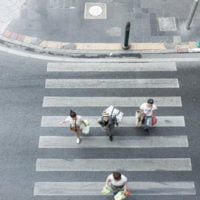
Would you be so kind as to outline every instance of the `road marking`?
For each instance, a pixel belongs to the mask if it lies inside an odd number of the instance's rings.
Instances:
[[[45,88],[67,88],[71,89],[80,88],[179,88],[179,86],[178,79],[46,79],[45,86]]]
[[[182,107],[181,97],[130,97],[70,97],[50,96],[45,96],[43,99],[43,107],[102,107],[100,106],[105,107],[109,105],[112,105],[120,107],[139,107],[142,103],[146,102],[148,98],[152,98],[155,100],[155,104],[160,107]]]
[[[192,170],[190,158],[153,158],[129,159],[125,158],[127,159],[37,159],[36,166],[36,171],[190,171]]]
[[[144,136],[115,136],[114,138],[114,142],[111,143],[106,136],[93,136],[85,138],[83,142],[81,142],[78,146],[75,142],[75,138],[74,137],[66,136],[40,136],[39,141],[39,148],[161,148],[180,147],[178,148],[188,147],[188,140],[187,136],[148,136],[150,137]]]
[[[185,127],[185,123],[184,116],[157,116],[158,120],[156,127]],[[42,116],[41,123],[41,127],[66,127],[66,125],[60,125],[59,122],[67,118],[65,117],[67,116]],[[122,122],[118,125],[121,127],[135,127],[135,117],[131,116],[132,117],[123,117]],[[87,119],[89,122],[91,127],[100,127],[99,123],[98,125],[98,120],[100,120],[100,116],[84,116],[83,119]]]
[[[131,71],[177,71],[176,64],[175,62],[161,63],[109,63],[105,63],[101,62],[103,63],[48,63],[47,70],[49,72],[86,72],[90,71],[107,72],[111,71],[113,72],[126,71],[130,72]]]
[[[61,196],[101,196],[101,190],[105,184],[105,182],[36,182],[34,186],[34,195]],[[129,182],[128,184],[128,188],[132,191],[132,195],[194,195],[196,194],[194,182]]]

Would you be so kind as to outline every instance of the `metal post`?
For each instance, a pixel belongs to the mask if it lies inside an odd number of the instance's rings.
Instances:
[[[131,25],[130,22],[127,22],[126,24],[125,31],[125,35],[123,47],[124,50],[128,50],[130,47],[128,43],[129,41],[130,25]]]
[[[186,23],[186,29],[189,30],[190,28],[190,24],[191,26],[192,20],[193,18],[199,2],[199,0],[194,0],[193,3],[191,10]]]

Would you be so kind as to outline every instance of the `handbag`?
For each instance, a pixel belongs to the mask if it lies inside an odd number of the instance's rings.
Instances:
[[[135,121],[136,127],[141,127],[142,125],[142,115],[140,110],[136,110],[135,115]]]
[[[105,195],[110,193],[112,190],[111,186],[104,186],[101,192],[101,194]]]
[[[126,190],[125,195],[127,198],[130,194],[131,196],[131,194],[130,190]]]
[[[114,196],[114,200],[122,200],[126,199],[126,196],[124,191],[120,191]]]
[[[152,126],[154,126],[157,122],[157,118],[154,116],[152,116]]]
[[[87,120],[83,120],[83,122],[81,126],[81,133],[85,135],[89,135],[90,129],[90,125],[88,121]]]

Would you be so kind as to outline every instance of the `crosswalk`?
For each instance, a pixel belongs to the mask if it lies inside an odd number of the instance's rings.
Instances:
[[[107,88],[105,89],[112,88],[179,88],[178,80],[176,79],[116,79],[118,80],[112,79],[63,79],[47,79],[45,85],[46,88],[58,88],[56,89],[64,88],[69,89],[74,88]]]
[[[137,107],[144,102],[146,102],[146,98],[147,99],[151,97],[94,97],[90,98],[86,97],[69,97],[49,96],[45,96],[43,99],[43,107],[73,107],[71,106],[78,107],[105,107],[111,103],[115,105],[117,107]],[[182,107],[181,97],[177,96],[173,96],[175,97],[154,97],[155,104],[160,107]]]
[[[157,127],[184,127],[185,125],[185,123],[184,116],[157,116],[158,120]],[[41,122],[41,126],[44,127],[62,127],[59,123],[59,122],[67,117],[64,116],[43,116]],[[120,127],[134,127],[135,125],[135,117],[131,116],[129,117],[123,117],[123,121],[120,123]],[[97,121],[99,120],[99,116],[82,116],[86,119],[89,120],[91,128],[92,127],[99,127],[99,125]],[[64,125],[62,126],[63,127],[66,125]]]
[[[95,196],[99,196],[99,189],[100,187],[101,189],[104,184],[103,182],[38,182],[35,184],[34,193],[35,195],[58,196],[64,195],[65,196],[76,196],[77,194],[77,189],[78,191],[78,195],[85,199],[87,198],[82,196],[93,196],[95,199]],[[195,195],[195,187],[193,182],[129,182],[129,189],[133,191],[134,191],[134,195]]]
[[[135,63],[99,62],[95,59],[93,62],[85,63],[76,62],[56,63],[48,63],[47,68],[48,77],[45,81],[45,88],[46,92],[42,104],[44,110],[48,110],[48,114],[41,116],[41,128],[50,130],[52,134],[46,135],[41,134],[39,138],[38,148],[43,152],[41,157],[36,160],[36,173],[77,173],[77,177],[82,173],[97,173],[93,181],[85,180],[74,181],[67,178],[48,180],[38,180],[34,185],[34,189],[33,193],[35,197],[46,196],[63,196],[71,198],[79,196],[85,196],[84,200],[91,196],[94,200],[99,197],[106,178],[105,173],[108,175],[113,171],[120,171],[124,174],[128,173],[170,173],[174,172],[181,173],[190,173],[192,170],[192,163],[189,156],[181,157],[176,153],[177,148],[181,151],[189,148],[189,142],[186,134],[172,134],[171,131],[180,127],[182,131],[186,125],[185,118],[180,111],[182,107],[182,100],[180,95],[172,96],[170,91],[175,90],[177,94],[180,87],[178,77],[170,78],[164,75],[168,73],[176,75],[177,69],[175,62],[157,63]],[[195,183],[191,180],[185,180],[175,176],[173,180],[167,180],[154,181],[154,176],[145,181],[141,180],[129,179],[129,189],[132,191],[132,195],[142,195],[146,196],[157,195],[190,196],[196,194]],[[135,117],[126,114],[127,109],[134,113],[137,108],[150,97],[154,99],[156,104],[159,108],[158,114],[158,122],[154,130],[160,131],[158,135],[137,135],[138,130],[135,126]],[[114,105],[124,112],[125,115],[120,126],[116,131],[116,135],[111,143],[106,136],[102,133],[97,122],[101,111],[110,105]],[[63,115],[66,111],[68,112],[72,108],[90,122],[91,130],[91,135],[86,137],[82,136],[82,141],[79,145],[75,143],[75,138],[70,131],[64,125],[60,125],[59,122],[65,119],[67,114]],[[173,154],[164,157],[157,153],[156,155],[149,154],[149,149],[161,152],[168,150],[173,151]],[[127,154],[125,150],[135,150],[142,150],[144,157],[136,157]],[[177,111],[175,116],[173,113],[162,113],[162,109],[168,110],[166,108],[172,108]],[[143,95],[135,97],[134,90],[144,90]],[[128,96],[123,96],[120,92],[132,89]],[[124,78],[124,73],[132,73],[134,78]],[[113,151],[113,157],[105,157],[107,151]],[[103,92],[111,88],[114,93],[110,95]],[[159,90],[161,95],[157,97],[153,95],[155,90]],[[106,78],[105,73],[113,73],[112,78]],[[154,76],[151,79],[152,74],[161,73],[162,77]],[[72,150],[76,150],[72,156],[67,154]],[[162,135],[162,131],[168,131],[167,135]],[[85,94],[80,92],[81,88],[85,90]],[[60,130],[63,130],[63,134],[59,136]],[[52,151],[57,152],[55,158],[55,153],[51,156]],[[61,151],[65,151],[66,155],[64,157]],[[102,152],[95,157],[97,151]],[[145,95],[145,91],[148,91],[148,97]],[[116,150],[121,150],[118,156]],[[142,77],[143,74],[148,75],[148,79],[146,76]],[[137,78],[138,73],[141,75]],[[151,90],[151,97],[149,94]],[[82,157],[78,156],[80,153]]]
[[[115,136],[115,142],[111,143],[109,142],[107,137],[103,136],[96,136],[88,137],[84,142],[79,145],[75,144],[74,141],[74,137],[66,136],[41,136],[39,140],[39,148],[119,148],[162,148],[173,148],[171,147],[181,148],[188,147],[188,136],[184,136],[180,135],[182,136],[153,136],[149,137],[139,136]]]

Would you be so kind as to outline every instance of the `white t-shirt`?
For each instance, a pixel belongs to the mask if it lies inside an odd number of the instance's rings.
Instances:
[[[76,126],[80,127],[82,119],[82,118],[79,114],[78,116],[77,114],[76,119],[75,121],[74,119],[69,116],[65,119],[66,122],[70,122],[69,123],[71,127],[75,127],[75,122],[76,120]]]
[[[108,178],[110,181],[112,185],[117,186],[122,186],[128,181],[127,177],[126,177],[123,175],[121,175],[121,179],[118,181],[115,180],[113,176],[113,174],[110,174],[108,177]]]
[[[152,107],[148,107],[147,104],[148,103],[143,103],[140,107],[141,111],[142,109],[144,113],[148,116],[152,116],[152,111],[157,110],[157,106],[154,104],[153,103]]]

